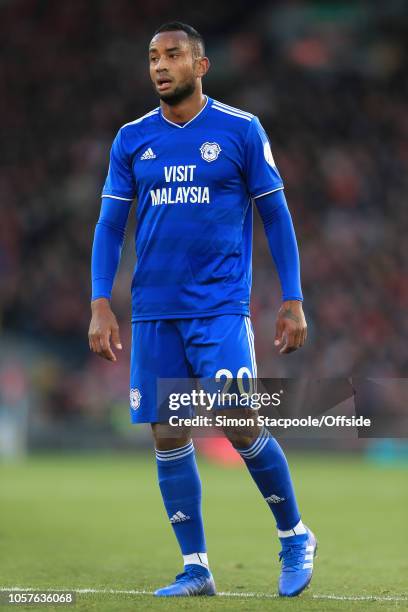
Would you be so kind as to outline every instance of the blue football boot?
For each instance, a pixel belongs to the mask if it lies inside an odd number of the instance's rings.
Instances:
[[[202,595],[212,596],[216,594],[216,587],[211,573],[205,568],[195,563],[190,565],[186,565],[183,572],[177,575],[175,581],[171,584],[156,591],[154,596],[165,597],[175,597],[204,596]]]
[[[297,596],[308,586],[311,580],[313,571],[313,560],[317,550],[317,541],[313,533],[306,527],[307,534],[298,535],[286,538],[281,538],[282,549],[278,557],[282,563],[282,569],[279,581],[279,595],[289,597]]]

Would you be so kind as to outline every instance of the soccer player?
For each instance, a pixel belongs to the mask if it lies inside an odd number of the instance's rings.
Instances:
[[[176,438],[168,422],[159,419],[155,386],[158,378],[180,378],[213,379],[226,371],[235,379],[243,370],[256,379],[254,340],[249,308],[250,300],[253,202],[259,210],[282,287],[282,303],[277,316],[275,345],[280,354],[290,353],[303,345],[307,336],[302,304],[298,251],[293,226],[267,135],[256,116],[202,95],[202,79],[210,68],[202,36],[193,28],[180,22],[164,24],[154,34],[149,47],[150,76],[161,105],[119,129],[111,149],[109,170],[103,190],[100,218],[96,226],[92,257],[92,316],[89,332],[90,350],[115,363],[115,348],[121,350],[118,325],[110,305],[111,292],[120,257],[126,223],[133,199],[137,197],[136,263],[132,285],[132,332],[130,410],[132,423],[151,423],[156,451],[158,479],[163,501],[184,559],[184,570],[171,585],[156,590],[156,596],[215,595],[215,585],[209,566],[201,509],[201,486],[190,429],[184,428]],[[296,596],[310,583],[317,541],[311,531],[302,523],[286,458],[276,440],[266,430],[239,428],[224,431],[242,458],[275,518],[282,547],[279,592],[282,596]]]

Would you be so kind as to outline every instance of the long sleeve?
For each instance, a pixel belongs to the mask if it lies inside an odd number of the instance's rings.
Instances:
[[[263,223],[270,250],[277,269],[281,284],[283,301],[290,300],[296,300],[303,301],[300,276],[300,268],[299,255],[296,237],[291,216],[287,204],[285,196],[282,189],[255,199],[256,204]]]
[[[110,299],[113,285],[119,264],[124,240],[127,221],[132,202],[114,199],[109,197],[103,197],[99,219],[96,225],[92,251],[92,262],[91,266],[92,278],[92,300],[103,297]]]

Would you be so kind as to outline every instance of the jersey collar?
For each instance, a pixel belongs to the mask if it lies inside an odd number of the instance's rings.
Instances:
[[[183,129],[189,126],[200,118],[202,118],[205,113],[204,111],[208,110],[210,106],[210,98],[207,95],[205,104],[201,110],[193,117],[187,122],[182,125],[171,121],[164,117],[160,106],[159,114],[162,120],[166,123],[173,127],[180,128],[178,129]]]

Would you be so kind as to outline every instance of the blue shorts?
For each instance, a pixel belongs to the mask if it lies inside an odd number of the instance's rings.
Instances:
[[[182,319],[142,321],[132,323],[132,336],[130,386],[130,416],[132,424],[161,422],[157,396],[158,379],[214,379],[218,376],[226,376],[234,379],[245,376],[256,379],[256,369],[253,328],[249,317],[241,314],[227,314],[193,319]]]

